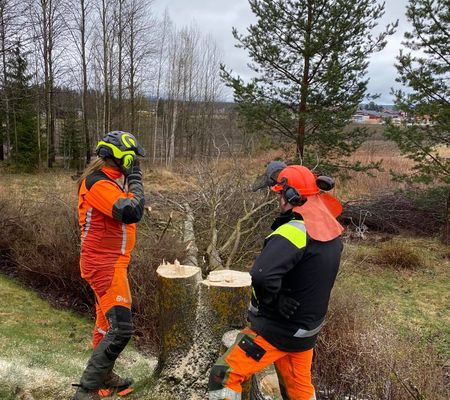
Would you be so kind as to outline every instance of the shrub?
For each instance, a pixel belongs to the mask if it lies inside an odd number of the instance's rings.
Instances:
[[[376,266],[386,267],[403,270],[416,270],[422,268],[424,265],[424,261],[419,251],[406,241],[394,240],[393,240],[380,244],[380,247],[370,261]]]
[[[377,314],[366,301],[361,293],[357,293],[351,288],[336,288],[333,294],[327,322],[318,340],[314,370],[315,383],[321,399],[339,399],[343,398],[401,400],[408,398],[419,400],[424,399],[445,400],[448,396],[443,368],[436,365],[437,356],[432,349],[423,349],[401,341],[383,321],[382,316]]]
[[[79,232],[75,204],[67,204],[59,202],[23,202],[16,204],[9,200],[0,198],[0,211],[4,217],[0,221],[0,228],[2,235],[0,242],[0,270],[16,277],[29,286],[37,290],[55,305],[86,312],[93,316],[94,297],[90,288],[80,276],[79,265]],[[142,343],[154,350],[158,342],[157,333],[157,309],[156,269],[162,259],[171,260],[178,258],[182,260],[184,249],[173,232],[169,232],[160,241],[160,229],[152,219],[147,216],[145,222],[139,225],[138,239],[130,268],[130,281],[134,296],[133,303],[136,331]]]

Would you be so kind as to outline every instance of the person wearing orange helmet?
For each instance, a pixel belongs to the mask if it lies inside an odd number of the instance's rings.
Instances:
[[[141,172],[137,156],[144,156],[145,152],[132,134],[120,131],[109,132],[97,145],[96,152],[98,158],[88,166],[79,180],[78,203],[78,211],[81,234],[81,247],[80,264],[81,276],[86,280],[93,290],[96,302],[96,318],[93,339],[94,350],[81,377],[73,400],[100,400],[99,389],[122,390],[133,384],[131,378],[122,378],[113,372],[114,363],[130,339],[133,333],[131,310],[132,300],[127,275],[128,267],[135,242],[136,224],[143,216],[145,202]],[[118,180],[125,177],[124,186]]]
[[[338,200],[324,191],[331,190],[334,185],[332,178],[324,176],[317,177],[306,167],[299,165],[283,166],[278,162],[269,164],[267,171],[267,182],[278,196],[280,214],[272,224],[272,233],[266,237],[263,249],[255,261],[250,273],[252,278],[252,293],[248,316],[249,326],[239,333],[235,343],[224,355],[220,357],[211,369],[208,387],[210,400],[237,400],[241,398],[242,384],[255,373],[274,363],[278,376],[283,400],[315,400],[315,390],[311,380],[311,369],[314,347],[319,333],[324,324],[331,291],[338,271],[342,249],[341,235],[344,229],[335,218],[342,212],[342,207]]]

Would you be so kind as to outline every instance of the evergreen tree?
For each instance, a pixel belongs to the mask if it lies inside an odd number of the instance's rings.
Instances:
[[[6,89],[10,100],[10,118],[13,137],[12,140],[12,155],[13,163],[19,168],[26,171],[31,171],[37,168],[39,159],[35,117],[34,117],[33,94],[30,84],[31,75],[27,74],[28,64],[27,66],[26,54],[23,54],[20,42],[18,42],[15,47],[8,63],[8,81]]]
[[[234,98],[247,129],[284,135],[296,141],[298,154],[305,164],[313,165],[320,159],[322,170],[331,171],[351,165],[341,159],[357,149],[367,136],[367,131],[359,127],[350,132],[347,126],[352,116],[365,96],[368,81],[366,74],[369,55],[384,48],[387,36],[393,33],[397,24],[389,24],[382,33],[374,37],[371,32],[384,12],[384,5],[374,0],[249,0],[251,8],[258,21],[249,27],[245,36],[233,29],[233,34],[239,43],[237,47],[246,49],[253,62],[249,67],[258,75],[247,84],[239,77],[235,77],[222,66],[222,76],[230,87],[234,88]]]
[[[60,147],[60,153],[64,155],[64,164],[65,168],[76,168],[79,172],[82,168],[84,163],[83,157],[84,149],[84,139],[82,133],[82,129],[81,120],[79,119],[74,111],[67,112],[63,123]]]
[[[411,52],[406,53],[401,50],[397,64],[398,76],[397,80],[409,88],[407,92],[400,90],[394,92],[396,99],[396,107],[408,114],[407,123],[400,126],[390,125],[386,132],[386,136],[397,143],[402,153],[415,162],[411,173],[396,176],[412,183],[439,184],[444,186],[448,192],[447,213],[447,240],[450,240],[450,77],[450,2],[446,0],[410,0],[407,9],[407,17],[412,26],[412,31],[405,34],[405,40],[404,44]]]

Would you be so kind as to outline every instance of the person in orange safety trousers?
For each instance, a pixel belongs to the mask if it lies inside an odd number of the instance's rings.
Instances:
[[[141,172],[137,156],[144,156],[145,152],[132,134],[120,131],[114,131],[107,134],[96,146],[97,159],[90,164],[79,179],[78,204],[79,223],[81,231],[81,244],[80,269],[82,278],[86,280],[93,290],[96,302],[96,318],[93,336],[93,352],[82,375],[73,400],[100,400],[99,389],[123,390],[132,384],[132,378],[122,378],[112,371],[116,360],[133,335],[131,308],[132,302],[127,273],[132,251],[135,244],[136,224],[142,218],[144,210],[144,195]],[[123,177],[127,190],[117,181]]]
[[[342,207],[338,200],[324,191],[332,190],[334,183],[330,177],[316,176],[308,168],[298,165],[287,166],[278,160],[268,164],[265,176],[266,183],[278,196],[280,214],[272,224],[272,233],[266,237],[263,249],[256,259],[250,273],[252,278],[252,292],[248,315],[249,326],[240,332],[234,345],[216,361],[210,372],[208,390],[208,400],[241,400],[242,382],[250,379],[252,375],[273,363],[278,375],[281,394],[284,400],[316,400],[315,390],[311,378],[311,368],[313,356],[313,349],[319,333],[324,324],[331,291],[338,271],[342,249],[341,235],[344,230],[335,218],[342,212]]]

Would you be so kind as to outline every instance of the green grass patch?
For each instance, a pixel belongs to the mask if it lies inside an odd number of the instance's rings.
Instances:
[[[450,316],[448,312],[450,305],[450,266],[448,248],[435,240],[398,237],[384,242],[369,242],[347,243],[340,275],[338,285],[357,288],[382,314],[386,324],[392,325],[394,331],[399,333],[401,337],[415,345],[419,343],[424,347],[431,346],[438,352],[443,363],[450,352]]]
[[[7,277],[0,275],[0,289],[6,305],[0,312],[0,398],[5,400],[20,398],[46,399],[68,398],[74,391],[70,383],[77,383],[91,352],[91,335],[93,323],[73,313],[54,309],[36,294]],[[136,380],[135,391],[128,399],[152,399],[151,391],[154,384],[152,376],[154,360],[146,358],[136,351],[133,346],[129,345],[116,363],[118,372],[131,376]]]

